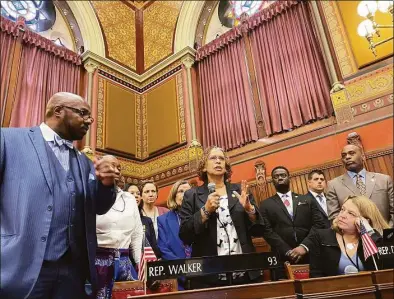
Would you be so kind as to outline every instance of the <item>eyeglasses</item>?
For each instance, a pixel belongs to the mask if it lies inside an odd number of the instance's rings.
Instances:
[[[91,116],[89,111],[87,110],[83,110],[76,108],[63,105],[62,106],[62,107],[67,108],[78,114],[85,120],[90,120],[92,124],[94,122],[94,118],[92,117]]]

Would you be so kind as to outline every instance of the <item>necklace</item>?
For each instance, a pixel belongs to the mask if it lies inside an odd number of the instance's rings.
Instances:
[[[347,243],[346,246],[347,249],[352,250],[356,247],[354,246],[358,244],[356,243]]]
[[[112,208],[110,209],[112,209],[119,212],[124,212],[125,210],[125,201],[123,197],[123,194],[121,194],[121,198],[123,202],[123,210],[119,210],[114,208],[114,206],[112,206]]]

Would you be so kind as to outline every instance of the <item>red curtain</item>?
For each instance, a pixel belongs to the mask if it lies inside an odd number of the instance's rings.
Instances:
[[[16,23],[1,17],[0,33],[1,43],[1,107],[3,112],[5,105],[10,105],[10,103],[6,103],[7,94],[11,92],[16,95],[12,107],[9,127],[26,127],[38,125],[44,120],[45,111],[45,107],[48,101],[53,94],[61,91],[74,93],[84,95],[85,72],[82,64],[81,57],[75,53],[63,47],[58,46],[51,41],[46,39],[38,34],[29,30],[25,25],[23,19],[19,19]],[[11,68],[18,70],[16,90],[10,91],[2,87],[8,87],[10,77],[4,74]],[[19,65],[11,65],[12,55],[21,55]],[[21,52],[17,53],[14,51],[16,42],[22,43],[21,44]],[[22,36],[16,41],[15,36]]]
[[[231,46],[224,47],[219,51],[206,51],[207,55],[202,55],[198,58],[205,57],[198,64],[198,76],[202,105],[202,142],[204,146],[218,145],[227,150],[235,148],[258,139],[257,130],[252,103],[252,97],[250,84],[247,73],[244,40],[234,37],[231,40]]]
[[[322,54],[318,44],[318,40],[313,29],[309,7],[307,2],[286,2],[277,4],[273,10],[253,16],[248,22],[250,31],[249,33],[255,65],[262,109],[266,131],[268,135],[292,129],[315,120],[331,116],[333,111],[329,93],[330,87],[329,77],[325,68]],[[280,9],[284,10],[279,14],[272,14]]]

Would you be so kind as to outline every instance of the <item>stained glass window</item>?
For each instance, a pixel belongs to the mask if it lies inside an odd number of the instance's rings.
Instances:
[[[45,31],[51,28],[55,22],[56,18],[56,14],[54,5],[52,1],[44,1],[40,0],[30,1],[1,1],[1,15],[15,22],[19,16],[24,17],[26,21],[26,25],[33,30],[39,32]]]
[[[262,4],[267,1],[249,0],[251,1],[230,1],[230,2],[232,6],[232,10],[236,19],[240,19],[241,15],[245,13],[250,16],[257,12],[257,11],[261,9]]]

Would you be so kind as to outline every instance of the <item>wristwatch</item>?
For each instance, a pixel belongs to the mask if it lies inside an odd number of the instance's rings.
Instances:
[[[205,215],[205,216],[209,217],[210,216],[210,212],[207,211],[205,207],[205,204],[201,209]]]

